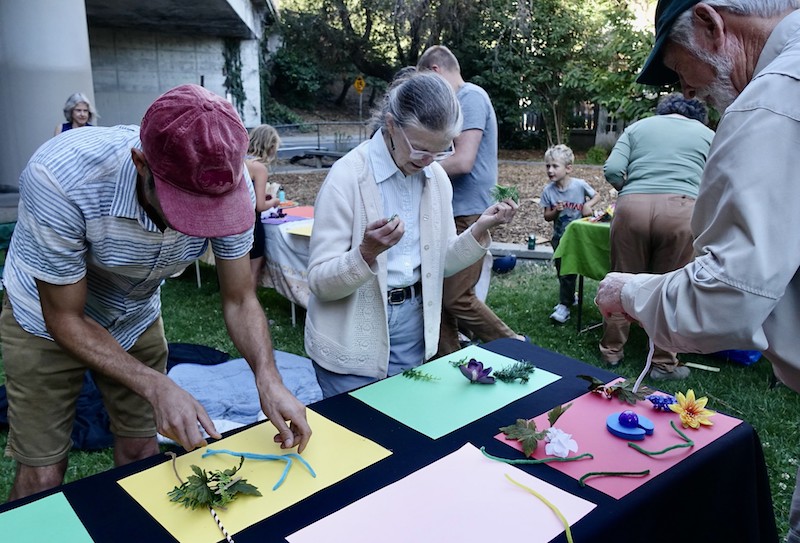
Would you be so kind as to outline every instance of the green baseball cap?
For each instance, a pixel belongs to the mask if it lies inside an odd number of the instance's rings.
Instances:
[[[661,86],[678,82],[679,78],[677,73],[663,65],[663,55],[668,36],[676,19],[684,12],[702,0],[661,0],[657,3],[655,18],[656,30],[654,47],[637,78],[637,82],[647,85]]]

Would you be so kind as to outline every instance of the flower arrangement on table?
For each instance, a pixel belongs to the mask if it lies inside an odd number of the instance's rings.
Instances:
[[[497,380],[507,383],[518,381],[522,383],[527,383],[537,367],[531,363],[524,360],[516,362],[493,372],[493,367],[485,367],[483,363],[474,358],[464,358],[449,362],[453,367],[459,369],[464,377],[472,384],[483,384],[488,385],[495,384]],[[404,370],[401,375],[409,379],[426,382],[440,381],[438,377],[424,371],[419,367]]]

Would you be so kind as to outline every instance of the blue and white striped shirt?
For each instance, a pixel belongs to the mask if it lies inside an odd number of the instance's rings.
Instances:
[[[108,330],[124,349],[129,349],[141,334],[158,318],[161,309],[160,288],[162,280],[187,267],[206,250],[209,240],[185,235],[169,228],[163,234],[148,216],[138,200],[136,189],[137,172],[131,157],[131,147],[141,148],[138,126],[88,127],[66,132],[48,141],[37,150],[21,175],[18,219],[8,252],[3,282],[18,322],[29,333],[52,340],[45,326],[35,279],[57,285],[73,284],[86,277],[88,290],[85,309],[86,314]],[[223,259],[233,259],[249,254],[254,235],[250,230],[241,234],[210,240],[215,257]],[[252,183],[248,182],[251,197],[255,203]]]

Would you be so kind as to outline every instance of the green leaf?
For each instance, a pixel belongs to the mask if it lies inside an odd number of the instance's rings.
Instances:
[[[468,360],[466,356],[458,360],[452,360],[449,362],[452,367],[457,368],[458,368],[463,365],[467,364]]]
[[[253,485],[248,483],[243,479],[242,479],[232,485],[228,490],[235,494],[242,494],[256,496],[262,496],[261,492]]]
[[[520,361],[499,370],[494,371],[494,376],[499,380],[508,383],[510,383],[518,379],[523,383],[528,383],[530,376],[536,369],[534,365],[525,361]]]
[[[577,375],[577,377],[585,380],[590,383],[589,387],[589,391],[592,391],[596,389],[605,385],[605,383],[595,377],[587,375]]]
[[[534,452],[538,445],[538,441],[544,438],[546,431],[541,432],[537,432],[535,420],[517,419],[516,424],[499,428],[505,434],[508,439],[512,439],[520,442],[523,448],[523,453],[529,457]]]
[[[637,401],[644,400],[646,396],[652,393],[652,389],[642,385],[634,394],[633,390],[634,382],[629,381],[625,381],[607,386],[599,379],[586,375],[579,375],[578,377],[590,382],[588,389],[591,392],[596,392],[602,394],[609,399],[614,397],[623,402],[633,405],[635,405]]]
[[[432,375],[417,368],[410,368],[402,372],[403,376],[409,379],[419,381],[430,382],[439,381],[440,378]]]
[[[195,475],[188,476],[187,481],[167,493],[171,501],[181,503],[184,507],[194,509],[205,507],[223,507],[235,499],[238,494],[245,494],[257,496],[262,495],[256,487],[247,483],[245,479],[235,479],[234,476],[243,464],[244,457],[240,457],[239,465],[223,471],[217,471],[207,472],[194,465],[189,466]]]
[[[548,420],[552,428],[555,423],[566,410],[571,407],[572,403],[570,403],[565,406],[561,405],[554,408],[548,413]]]
[[[492,196],[495,202],[499,202],[511,198],[514,202],[519,203],[519,192],[517,186],[505,186],[497,184],[492,189]]]

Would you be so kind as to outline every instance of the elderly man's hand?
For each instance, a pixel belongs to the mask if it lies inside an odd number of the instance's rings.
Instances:
[[[611,272],[607,274],[605,278],[599,284],[595,302],[603,316],[607,317],[613,314],[622,314],[627,316],[622,305],[621,295],[624,285],[635,275],[626,273]]]

